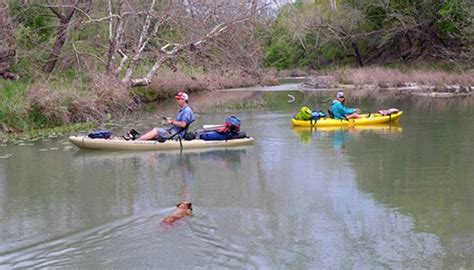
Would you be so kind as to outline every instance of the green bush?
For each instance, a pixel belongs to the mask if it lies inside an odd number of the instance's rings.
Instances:
[[[26,91],[29,84],[28,80],[13,81],[0,79],[0,123],[1,123],[9,127],[23,127],[28,126],[25,119],[27,114],[27,106],[24,97]]]
[[[23,5],[17,1],[9,1],[9,7],[14,21],[18,23],[20,27],[18,34],[18,45],[24,48],[29,49],[35,48],[39,44],[44,43],[50,40],[50,38],[54,36],[56,27],[55,26],[55,17],[47,7],[44,7],[37,4]]]
[[[274,43],[268,48],[267,49],[265,61],[265,65],[268,67],[274,67],[278,69],[279,70],[286,69],[290,68],[290,57],[287,45],[283,43]]]

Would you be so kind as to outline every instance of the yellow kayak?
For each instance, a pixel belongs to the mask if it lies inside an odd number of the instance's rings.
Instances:
[[[109,150],[162,150],[166,151],[171,150],[183,150],[205,148],[222,148],[249,145],[254,143],[254,138],[248,137],[239,139],[223,140],[206,140],[196,139],[188,141],[186,140],[179,141],[175,140],[169,140],[162,143],[155,140],[143,141],[124,140],[124,139],[116,137],[109,139],[94,139],[90,138],[86,135],[82,136],[70,136],[69,141],[79,148],[84,149]]]
[[[376,125],[394,122],[398,122],[403,114],[403,110],[389,115],[382,115],[378,113],[366,114],[362,114],[362,118],[354,119],[348,119],[350,120],[343,119],[321,118],[322,119],[312,121],[308,120],[300,120],[292,119],[293,126],[314,127],[326,127],[349,126]]]

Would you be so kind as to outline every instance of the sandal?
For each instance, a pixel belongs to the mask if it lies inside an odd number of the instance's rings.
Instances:
[[[131,139],[128,133],[127,134],[122,136],[123,139],[127,141],[131,140],[132,138]]]

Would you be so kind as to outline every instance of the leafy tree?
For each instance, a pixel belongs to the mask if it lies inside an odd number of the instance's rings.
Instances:
[[[17,1],[9,1],[9,8],[15,21],[19,26],[19,30],[20,34],[18,40],[18,44],[24,48],[31,49],[50,40],[54,34],[54,16],[49,9],[43,6],[33,3],[29,5],[25,5]]]
[[[428,0],[421,1],[409,0],[385,0],[376,2],[363,0],[358,1],[350,0],[334,0],[328,1],[315,0],[311,1],[300,1],[284,6],[274,21],[272,28],[280,31],[272,31],[272,37],[268,43],[267,64],[286,62],[278,59],[275,53],[275,47],[282,48],[287,52],[303,50],[303,54],[282,53],[281,57],[302,57],[287,62],[317,67],[327,63],[345,63],[349,60],[359,66],[375,63],[408,62],[431,59],[446,60],[456,63],[464,59],[466,63],[470,63],[473,57],[472,50],[473,35],[472,22],[472,8],[467,0],[448,0],[444,1]],[[286,46],[281,45],[282,41],[286,42]],[[312,56],[312,60],[307,59]]]

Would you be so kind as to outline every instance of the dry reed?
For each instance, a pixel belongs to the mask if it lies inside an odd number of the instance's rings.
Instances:
[[[112,113],[118,113],[128,109],[132,110],[136,109],[136,104],[125,87],[119,83],[107,77],[103,76],[97,76],[92,79],[90,87],[91,92],[93,97],[90,101],[101,107],[105,111]]]
[[[70,113],[64,103],[69,97],[70,93],[65,91],[52,91],[45,88],[35,83],[29,90],[27,94],[27,98],[29,105],[30,111],[30,115],[36,118],[44,117],[48,122],[54,125],[67,124],[71,122],[71,117]]]
[[[150,87],[157,95],[159,97],[168,97],[177,91],[196,92],[230,88],[254,86],[260,84],[269,85],[273,85],[278,83],[276,72],[269,70],[261,70],[250,73],[242,70],[224,70],[226,71],[212,72],[206,74],[190,75],[180,71],[173,72],[171,71],[164,73],[154,79]]]
[[[103,77],[97,77],[92,79],[90,86],[85,92],[78,89],[59,89],[47,88],[39,83],[34,84],[28,89],[27,96],[27,101],[29,105],[29,113],[33,118],[45,120],[43,124],[51,126],[82,122],[95,121],[103,121],[106,117],[107,113],[118,114],[131,108],[134,103],[132,99],[125,88],[112,82],[108,79]]]
[[[311,73],[303,69],[297,68],[294,69],[288,70],[284,70],[278,71],[278,77],[304,77],[309,75]]]
[[[440,86],[449,85],[474,86],[474,70],[459,72],[453,72],[426,70],[410,70],[404,71],[379,67],[369,67],[360,69],[350,68],[345,68],[337,70],[332,74],[339,83],[346,84],[351,84],[359,86],[371,85],[381,87],[398,87],[414,85],[415,84],[425,86]]]

